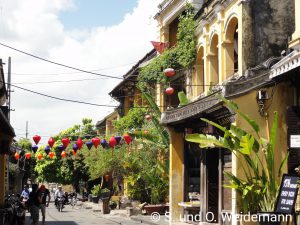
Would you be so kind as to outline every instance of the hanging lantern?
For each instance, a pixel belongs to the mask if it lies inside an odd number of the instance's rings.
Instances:
[[[66,149],[65,148],[63,145],[60,145],[57,147],[61,152]]]
[[[72,149],[72,155],[75,156],[76,156],[77,150]]]
[[[172,68],[168,68],[164,70],[164,72],[165,76],[170,77],[174,76],[175,74],[175,70]]]
[[[66,152],[64,151],[61,152],[61,157],[64,158],[66,157]]]
[[[31,157],[31,153],[26,153],[25,156],[26,159],[30,159]]]
[[[44,157],[43,156],[40,152],[37,156],[38,160],[40,160]]]
[[[54,152],[50,152],[49,155],[50,158],[52,159],[54,157],[55,153]]]
[[[19,160],[20,156],[20,155],[17,151],[14,156],[16,160]]]
[[[110,138],[109,143],[110,147],[113,148],[114,148],[117,143],[117,142],[114,136]]]
[[[67,138],[63,138],[62,141],[64,147],[67,148],[68,144],[69,146],[70,140]]]
[[[51,136],[48,141],[49,146],[52,148],[55,142],[55,141]]]
[[[38,149],[38,146],[36,145],[34,145],[31,147],[33,152],[36,153]]]
[[[146,115],[145,118],[146,120],[150,121],[152,118],[152,116],[150,115]]]
[[[125,142],[129,145],[130,144],[132,140],[131,136],[127,135],[129,134],[124,134],[123,139],[124,137]]]
[[[95,147],[96,149],[100,143],[100,139],[96,137],[94,138],[92,138],[92,142]],[[102,141],[101,144],[102,146]]]
[[[81,138],[78,138],[77,142],[76,140],[76,144],[79,150],[82,148],[83,144],[83,142]]]
[[[172,95],[174,93],[174,89],[172,87],[168,87],[165,91],[166,94],[168,95]]]
[[[120,144],[120,142],[122,138],[121,136],[115,136],[115,137],[117,144]]]
[[[36,134],[33,138],[34,141],[37,146],[40,140],[41,140],[41,136],[37,135]]]
[[[88,149],[90,150],[92,148],[93,144],[91,141],[89,141],[85,143]]]
[[[149,131],[148,130],[144,130],[144,134],[149,134]]]
[[[48,155],[50,151],[50,147],[48,146],[46,146],[45,149],[46,154]]]
[[[107,143],[106,139],[104,139],[101,141],[101,145],[104,149],[107,145]]]
[[[104,178],[106,182],[108,181],[110,176],[107,174],[103,176],[105,177]]]
[[[77,152],[77,151],[79,148],[76,143],[75,145],[74,143],[73,147],[73,151]]]

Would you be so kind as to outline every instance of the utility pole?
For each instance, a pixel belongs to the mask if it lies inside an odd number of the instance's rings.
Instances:
[[[26,121],[26,139],[28,139],[28,121]]]
[[[10,122],[10,118],[11,104],[11,57],[9,57],[8,60],[8,72],[7,87],[8,98],[7,99],[8,113],[7,117],[9,123]]]

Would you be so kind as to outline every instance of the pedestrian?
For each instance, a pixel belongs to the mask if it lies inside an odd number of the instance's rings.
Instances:
[[[27,200],[29,197],[29,191],[27,185],[24,185],[23,192],[22,190],[21,196],[22,198]]]
[[[29,207],[31,215],[32,222],[31,225],[38,225],[39,221],[39,207],[42,201],[41,197],[39,196],[37,192],[38,190],[38,185],[36,184],[32,184],[32,190],[30,194],[29,193],[29,198],[28,203],[29,201]]]
[[[45,223],[46,209],[47,206],[48,208],[50,200],[51,199],[50,192],[45,186],[46,185],[41,185],[37,193],[40,198],[42,199],[41,202],[40,207],[42,214],[42,225],[46,224]]]

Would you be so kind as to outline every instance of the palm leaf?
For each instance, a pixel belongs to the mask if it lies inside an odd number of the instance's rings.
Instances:
[[[228,149],[228,146],[221,140],[223,139],[217,140],[215,136],[210,135],[196,134],[187,134],[185,140],[190,142],[197,143],[199,144],[201,148],[209,148],[220,147]]]

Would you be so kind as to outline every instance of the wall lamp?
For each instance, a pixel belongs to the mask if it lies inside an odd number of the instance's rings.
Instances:
[[[260,89],[257,93],[257,94],[256,98],[259,110],[260,115],[262,116],[266,116],[266,101],[270,99],[270,98],[267,91],[263,89]]]

